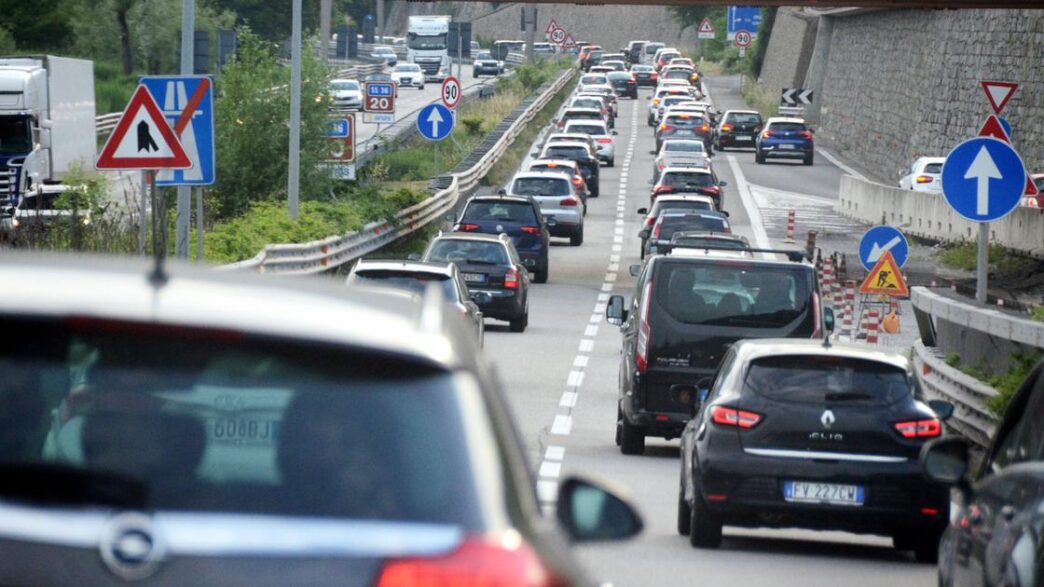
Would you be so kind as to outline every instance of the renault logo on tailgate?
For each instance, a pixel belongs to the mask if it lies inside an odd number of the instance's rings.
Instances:
[[[820,420],[824,427],[828,429],[836,422],[836,418],[831,410],[827,409],[822,413]]]
[[[151,518],[139,513],[128,512],[117,515],[110,520],[99,545],[101,558],[107,567],[116,575],[126,580],[138,580],[147,578],[155,572],[163,556],[162,543],[156,535]]]

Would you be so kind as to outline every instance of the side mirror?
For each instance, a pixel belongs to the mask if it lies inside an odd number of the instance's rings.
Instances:
[[[649,154],[653,155],[657,155],[658,154],[656,150],[651,150],[650,149]]]
[[[727,211],[723,210],[719,210],[719,213],[723,215],[728,218],[729,216],[730,218],[730,213]]]
[[[718,182],[718,185],[721,187],[727,187],[728,183],[727,181],[723,180],[722,180]]]
[[[506,195],[506,190],[503,188],[499,189],[498,188],[497,195],[503,196]]]
[[[421,254],[417,253],[410,253],[407,258],[408,260],[415,261],[420,261],[422,258]]]
[[[827,332],[833,332],[835,328],[835,318],[834,313],[832,308],[824,308],[824,322]]]
[[[928,406],[936,413],[940,420],[945,421],[949,420],[953,415],[955,408],[953,404],[944,400],[932,399],[927,402]]]
[[[640,533],[643,528],[643,523],[637,511],[625,499],[615,492],[596,483],[574,477],[565,480],[559,487],[556,511],[557,520],[574,543],[628,539]]]
[[[640,238],[644,240],[649,238],[650,236],[650,229],[646,228],[642,230],[638,233],[639,238]]]
[[[629,266],[629,274],[633,277],[638,277],[640,273],[641,269],[641,264],[633,264]]]
[[[648,209],[644,207],[637,209],[637,214],[643,215],[647,215],[648,213]]]
[[[621,325],[626,321],[628,312],[625,308],[625,302],[623,296],[619,295],[613,295],[610,298],[606,308],[606,318],[609,323],[617,326]]]
[[[958,485],[964,483],[969,467],[969,446],[966,440],[956,437],[946,437],[931,441],[922,447],[919,458],[923,474],[930,480],[949,485]]]
[[[652,99],[652,98],[651,94],[650,96],[647,96],[646,99],[647,101]]]

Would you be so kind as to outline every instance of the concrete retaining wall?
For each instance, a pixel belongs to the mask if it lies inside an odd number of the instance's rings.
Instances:
[[[801,8],[783,7],[777,11],[758,82],[774,93],[779,93],[782,88],[798,88],[803,87],[814,43],[817,27],[818,19],[806,16]]]
[[[841,184],[840,197],[836,208],[839,213],[850,218],[872,224],[884,223],[896,226],[908,234],[929,239],[948,242],[973,241],[977,238],[979,224],[962,219],[949,207],[943,196],[900,189],[844,175]],[[1040,259],[1044,259],[1044,209],[1020,207],[1006,217],[990,224],[990,239],[992,243],[1016,250]]]

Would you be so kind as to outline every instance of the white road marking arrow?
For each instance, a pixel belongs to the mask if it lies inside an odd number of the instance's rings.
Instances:
[[[901,236],[896,236],[882,246],[877,243],[873,243],[872,249],[868,257],[868,262],[872,264],[876,263],[885,252],[889,251],[901,242]]]
[[[438,108],[433,108],[426,120],[432,125],[432,136],[437,137],[439,136],[439,124],[444,121],[440,114]]]
[[[977,201],[976,214],[982,216],[989,215],[989,179],[1002,179],[1003,177],[985,146],[982,146],[965,175],[963,179],[977,179]]]

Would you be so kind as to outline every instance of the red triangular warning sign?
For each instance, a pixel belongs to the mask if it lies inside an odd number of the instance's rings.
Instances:
[[[548,25],[545,30],[545,35],[549,35],[555,30],[561,28],[554,19],[551,19]]]
[[[139,85],[96,161],[96,169],[140,170],[181,169],[191,168],[193,164],[150,93],[144,85]]]
[[[859,289],[861,294],[877,294],[904,297],[909,296],[909,290],[899,267],[890,251],[886,251],[866,276]]]
[[[981,85],[995,113],[999,116],[1019,86],[1017,83],[986,80],[982,80]]]
[[[1027,176],[1027,185],[1026,190],[1024,195],[1032,197],[1033,196],[1038,196],[1039,192],[1033,179],[1031,176]]]
[[[708,18],[704,18],[702,22],[699,27],[698,32],[707,33],[711,33],[715,32],[713,25]]]
[[[978,136],[983,137],[992,137],[1003,141],[1010,144],[1010,139],[1007,134],[997,115],[990,115],[980,129]]]

